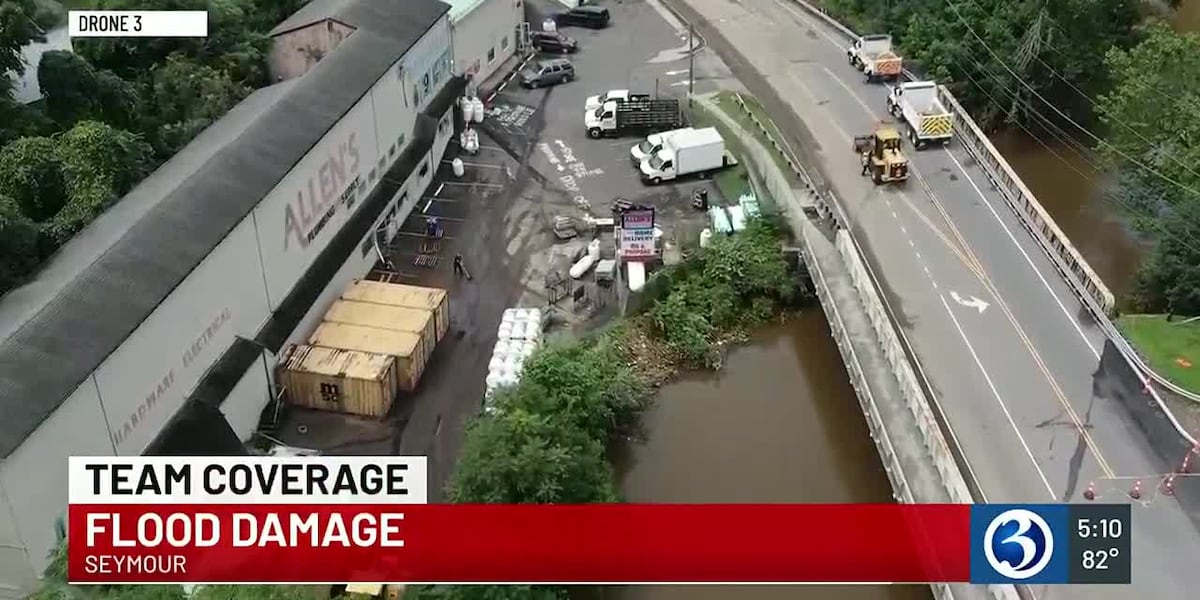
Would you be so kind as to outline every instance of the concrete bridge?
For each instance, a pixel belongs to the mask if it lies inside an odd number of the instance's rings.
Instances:
[[[1149,371],[1110,322],[1114,297],[952,95],[942,88],[942,102],[955,113],[955,139],[948,147],[916,152],[906,145],[913,176],[905,186],[877,187],[861,174],[850,140],[889,118],[885,106],[886,86],[868,83],[846,60],[845,50],[855,34],[803,0],[668,0],[667,4],[704,36],[772,115],[776,151],[788,157],[794,172],[760,181],[776,197],[792,197],[791,224],[807,245],[804,256],[900,502],[1088,502],[1082,495],[1090,486],[1097,502],[1133,503],[1134,584],[1130,587],[1087,586],[1048,588],[934,586],[938,597],[1109,598],[1188,597],[1200,582],[1198,513],[1200,493],[1192,478],[1177,479],[1174,497],[1159,493],[1160,485],[1196,444],[1162,399],[1166,384]],[[1135,481],[1141,481],[1143,497],[1136,502],[1127,495]]]

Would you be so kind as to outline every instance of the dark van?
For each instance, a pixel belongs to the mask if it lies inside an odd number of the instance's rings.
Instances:
[[[603,7],[592,5],[586,5],[573,8],[567,11],[558,13],[555,17],[556,24],[564,26],[575,26],[599,29],[607,27],[610,21],[609,11]]]

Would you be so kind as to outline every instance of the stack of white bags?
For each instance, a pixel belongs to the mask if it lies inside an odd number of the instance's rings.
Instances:
[[[526,359],[532,354],[539,344],[544,324],[542,310],[535,308],[511,308],[504,311],[498,333],[498,338],[489,365],[489,370],[486,380],[486,395],[485,410],[492,410],[490,401],[496,389],[517,384]]]

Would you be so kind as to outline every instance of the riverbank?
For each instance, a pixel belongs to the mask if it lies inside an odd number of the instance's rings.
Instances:
[[[1169,322],[1165,315],[1124,315],[1115,322],[1123,334],[1138,348],[1144,358],[1157,373],[1189,391],[1200,393],[1200,321],[1196,318],[1176,317]]]

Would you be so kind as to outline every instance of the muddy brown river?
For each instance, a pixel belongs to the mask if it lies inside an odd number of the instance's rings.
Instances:
[[[892,502],[891,491],[821,310],[813,306],[786,323],[761,330],[750,343],[731,351],[719,373],[688,376],[662,387],[655,403],[644,416],[645,441],[623,445],[616,460],[625,496],[629,502],[716,502],[823,503]],[[602,591],[603,600],[804,599],[889,600],[926,600],[931,597],[928,586],[747,586],[612,587]]]

